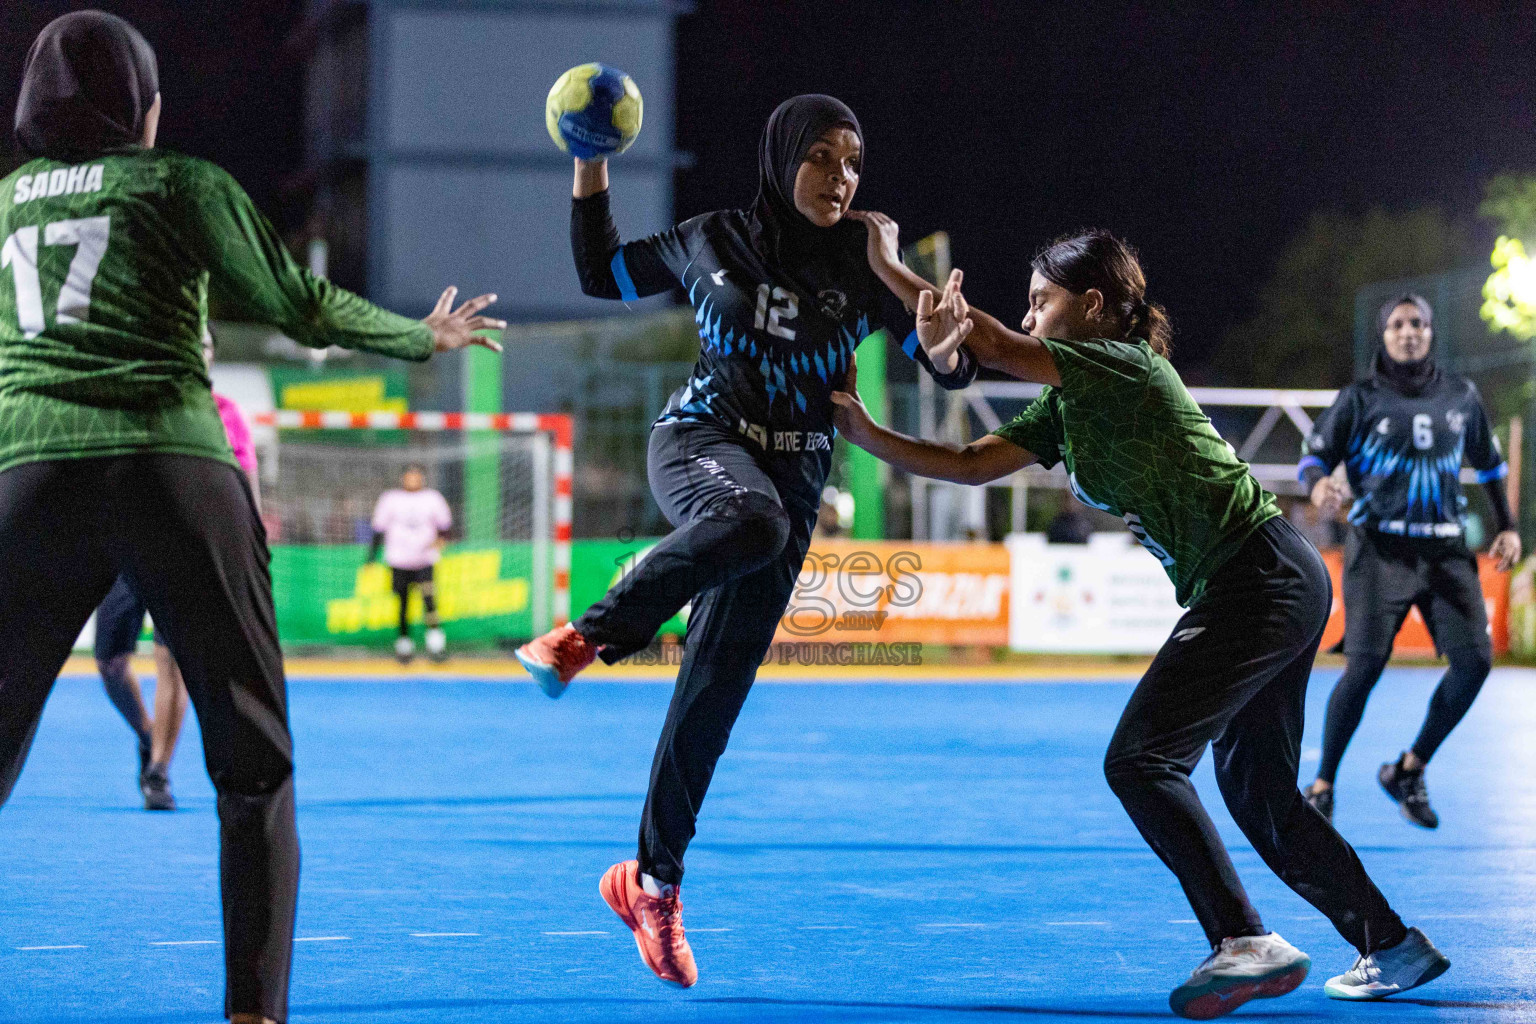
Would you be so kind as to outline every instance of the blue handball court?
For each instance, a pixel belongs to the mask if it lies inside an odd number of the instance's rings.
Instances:
[[[669,693],[663,682],[579,682],[557,703],[525,684],[493,680],[304,678],[291,681],[304,861],[292,997],[294,1022],[1108,1021],[1169,1019],[1165,997],[1207,951],[1173,878],[1143,845],[1101,777],[1101,756],[1130,681],[762,682],[752,696],[716,777],[689,860],[684,909],[702,980],[689,992],[665,988],[641,966],[631,938],[597,896],[597,878],[611,862],[631,856],[651,753]],[[222,977],[214,800],[191,728],[172,772],[182,811],[155,815],[138,810],[131,739],[93,677],[63,678],[46,712],[27,770],[0,821],[0,1022],[36,1024],[96,1021],[213,1022],[222,1016]],[[1242,1008],[1233,1019],[1498,1022],[1536,1020],[1536,673],[1500,668],[1427,775],[1442,829],[1416,831],[1375,787],[1374,769],[1410,741],[1437,673],[1403,667],[1383,678],[1339,778],[1337,823],[1407,920],[1421,926],[1455,963],[1442,980],[1388,1004],[1337,1004],[1322,996],[1322,981],[1350,967],[1354,954],[1321,917],[1268,873],[1221,810],[1207,763],[1196,776],[1267,924],[1313,956],[1313,975],[1295,995]],[[1303,774],[1315,767],[1323,704],[1338,670],[1319,670],[1314,680]]]

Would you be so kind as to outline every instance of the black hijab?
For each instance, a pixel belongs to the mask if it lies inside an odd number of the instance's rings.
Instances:
[[[1432,341],[1430,353],[1423,359],[1410,362],[1399,362],[1391,358],[1385,347],[1384,334],[1393,311],[1401,305],[1413,305],[1418,309],[1426,326],[1431,325],[1433,313],[1431,305],[1424,298],[1414,293],[1403,293],[1384,304],[1379,311],[1377,320],[1379,345],[1373,361],[1373,372],[1395,390],[1407,397],[1418,397],[1439,381],[1440,372],[1434,358]]]
[[[65,14],[47,25],[34,42],[26,58],[15,119],[15,137],[20,149],[28,156],[74,161],[141,144],[146,115],[159,89],[156,53],[140,33],[124,19],[95,9]]]
[[[767,262],[792,279],[806,294],[820,298],[823,309],[839,320],[847,299],[859,304],[869,301],[871,274],[867,261],[867,231],[862,223],[845,219],[829,228],[815,226],[796,209],[793,199],[795,178],[808,150],[828,130],[838,126],[849,127],[860,139],[862,163],[863,134],[853,110],[831,96],[807,93],[784,101],[772,113],[762,135],[759,153],[759,190],[751,211],[754,241]]]

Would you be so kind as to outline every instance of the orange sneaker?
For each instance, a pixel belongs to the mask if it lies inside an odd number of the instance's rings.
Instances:
[[[644,963],[664,982],[680,987],[691,987],[697,982],[698,974],[693,954],[685,936],[681,913],[682,909],[679,887],[666,885],[663,897],[653,897],[645,892],[641,883],[638,861],[630,860],[611,866],[601,880],[600,891],[605,901],[632,931]]]
[[[515,655],[532,676],[546,695],[553,699],[560,697],[576,674],[591,664],[596,657],[598,649],[588,641],[568,622],[516,649]]]

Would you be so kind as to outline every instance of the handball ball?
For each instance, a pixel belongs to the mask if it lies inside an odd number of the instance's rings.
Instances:
[[[550,136],[561,150],[581,159],[597,159],[624,152],[633,143],[641,128],[643,104],[641,93],[633,80],[622,71],[599,63],[588,63],[570,69],[558,78],[549,92],[546,103],[546,126]]]

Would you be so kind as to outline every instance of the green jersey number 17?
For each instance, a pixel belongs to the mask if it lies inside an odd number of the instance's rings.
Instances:
[[[52,246],[76,246],[76,251],[56,299],[55,323],[76,323],[88,320],[92,285],[107,248],[110,232],[110,216],[97,216],[50,223],[41,227],[41,244]],[[11,267],[14,276],[18,324],[27,339],[35,338],[46,329],[42,289],[38,266],[39,226],[20,227],[8,237],[0,248],[0,267]]]

